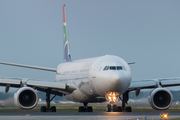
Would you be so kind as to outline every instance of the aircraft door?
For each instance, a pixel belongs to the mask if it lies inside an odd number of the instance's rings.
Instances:
[[[96,72],[97,72],[101,62],[100,60],[99,62],[95,63],[92,69],[92,78],[96,78]]]

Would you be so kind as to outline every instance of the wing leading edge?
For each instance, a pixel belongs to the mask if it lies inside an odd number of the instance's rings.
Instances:
[[[42,67],[27,65],[19,64],[14,63],[0,62],[0,64],[12,66],[22,67],[25,68],[36,69],[46,71],[56,72],[58,70],[56,68],[52,68]]]
[[[9,78],[1,77],[0,80],[0,86],[6,86],[6,87],[5,91],[8,92],[7,87],[14,87],[19,88],[24,87],[26,86],[31,87],[35,89],[40,91],[45,92],[49,89],[51,89],[51,94],[59,95],[60,96],[64,95],[69,94],[75,90],[77,88],[71,83],[70,83],[59,81],[48,81],[32,79],[24,78]]]
[[[176,86],[180,86],[180,78],[163,78],[158,79],[145,80],[137,81],[132,81],[128,89],[128,91],[132,91],[138,89],[145,89],[156,88],[160,86],[161,87],[167,87]]]

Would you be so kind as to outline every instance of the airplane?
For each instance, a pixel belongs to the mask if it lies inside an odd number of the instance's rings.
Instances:
[[[21,67],[40,70],[54,72],[56,72],[56,81],[47,81],[25,78],[14,78],[0,77],[0,86],[5,86],[5,92],[7,93],[10,87],[20,88],[14,95],[14,99],[15,105],[21,109],[27,110],[32,109],[36,106],[38,102],[38,98],[37,91],[46,92],[46,106],[41,106],[41,112],[56,112],[56,107],[50,104],[53,99],[57,96],[64,96],[68,100],[76,102],[83,103],[83,106],[80,106],[78,110],[80,112],[93,112],[92,106],[88,106],[88,103],[99,103],[103,102],[108,101],[106,109],[107,112],[132,112],[132,108],[128,105],[129,96],[129,92],[134,91],[137,97],[142,89],[153,89],[150,93],[148,99],[150,104],[153,109],[158,110],[165,110],[169,108],[172,103],[173,97],[171,93],[168,89],[163,87],[177,86],[180,85],[180,78],[169,78],[153,79],[136,81],[132,81],[131,70],[129,66],[135,62],[127,62],[121,58],[117,56],[113,55],[107,55],[98,57],[76,60],[72,61],[71,57],[68,38],[67,32],[67,28],[65,10],[65,5],[63,5],[63,19],[64,41],[64,62],[58,65],[57,68],[50,68],[19,64],[3,62],[0,62],[0,64]],[[117,103],[119,99],[122,101],[122,105],[118,107]],[[50,95],[54,95],[51,99]]]

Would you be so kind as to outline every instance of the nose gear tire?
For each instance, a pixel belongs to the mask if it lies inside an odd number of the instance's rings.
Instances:
[[[106,112],[111,112],[111,106],[112,105],[108,104],[106,110]]]

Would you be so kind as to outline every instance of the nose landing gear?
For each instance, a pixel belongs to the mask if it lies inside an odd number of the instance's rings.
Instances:
[[[107,112],[111,112],[112,109],[113,111],[114,112],[122,112],[122,108],[121,107],[116,105],[117,104],[108,104],[106,110]]]
[[[111,110],[114,112],[122,112],[122,108],[121,107],[116,105],[117,104],[108,104],[106,110],[107,112],[111,112]]]
[[[129,105],[127,108],[125,104],[127,104],[127,102],[129,99],[128,93],[130,93],[128,91],[123,94],[123,99],[120,98],[122,102],[122,106],[118,106],[114,103],[109,102],[111,103],[109,105],[108,103],[106,110],[107,112],[111,112],[111,110],[114,112],[132,112],[132,109]]]

